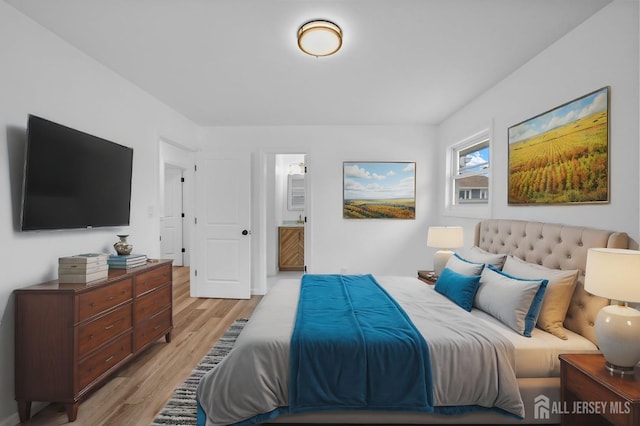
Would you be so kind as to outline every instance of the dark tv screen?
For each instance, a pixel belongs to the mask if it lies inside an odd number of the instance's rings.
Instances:
[[[86,228],[129,225],[133,149],[53,122],[30,114],[28,121],[21,227],[23,231],[34,230]]]

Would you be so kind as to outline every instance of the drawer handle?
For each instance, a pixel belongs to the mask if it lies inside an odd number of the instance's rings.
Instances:
[[[156,325],[154,328],[154,330],[156,330],[160,328],[162,326],[160,325]]]
[[[90,302],[89,305],[91,307],[95,307],[95,302]]]
[[[106,299],[109,301],[116,299],[115,298],[115,296],[110,296],[110,297]]]
[[[118,323],[122,321],[124,321],[125,318],[123,317],[115,321],[111,324],[107,326],[105,326],[104,330],[108,330],[112,328]]]
[[[92,333],[89,337],[90,341],[91,340],[95,337],[94,336]]]
[[[115,356],[113,355],[109,357],[103,362],[107,363],[111,361]]]

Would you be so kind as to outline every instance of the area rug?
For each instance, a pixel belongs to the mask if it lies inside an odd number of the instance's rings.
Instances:
[[[197,416],[196,399],[195,401],[196,391],[200,380],[206,373],[217,365],[229,352],[233,346],[238,336],[249,319],[241,318],[234,321],[221,337],[191,373],[189,377],[174,391],[173,395],[150,425],[154,426],[163,425],[179,426],[196,425]]]

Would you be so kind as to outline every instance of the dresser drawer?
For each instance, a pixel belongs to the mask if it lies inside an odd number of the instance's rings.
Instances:
[[[601,416],[605,418],[614,424],[626,424],[629,417],[627,412],[628,408],[623,400],[614,392],[604,386],[597,385],[595,381],[584,373],[571,366],[565,367],[563,380],[566,391],[570,394],[574,396],[575,400],[587,403],[605,403]],[[610,409],[606,409],[606,407],[615,407],[620,407],[617,411]]]
[[[89,357],[80,363],[78,367],[78,371],[79,389],[83,389],[102,374],[110,369],[129,356],[132,352],[131,334],[127,334],[117,340],[94,355]]]
[[[134,342],[134,351],[137,351],[147,344],[156,340],[163,335],[170,329],[172,322],[172,316],[171,309],[167,308],[142,323],[136,327]]]
[[[151,271],[138,274],[135,279],[135,295],[136,297],[150,291],[171,281],[172,277],[172,270],[170,265],[158,268]]]
[[[136,299],[134,319],[136,325],[167,307],[171,305],[172,297],[171,291],[172,287],[168,285],[151,293],[146,294],[140,298]]]
[[[90,292],[84,293],[78,296],[79,321],[82,321],[120,304],[132,298],[132,292],[131,287],[132,283],[132,279],[128,278],[117,283],[96,289]]]
[[[79,327],[78,336],[79,359],[82,359],[85,355],[117,335],[131,328],[132,325],[131,304],[127,304],[104,316]]]

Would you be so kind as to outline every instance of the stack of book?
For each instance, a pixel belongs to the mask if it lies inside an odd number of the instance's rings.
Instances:
[[[87,253],[77,255],[59,258],[58,277],[60,283],[87,283],[107,278],[108,274],[108,254],[98,253]]]
[[[145,265],[147,262],[147,256],[143,254],[129,254],[127,255],[109,255],[108,262],[109,268],[118,269],[124,269],[133,268]]]

